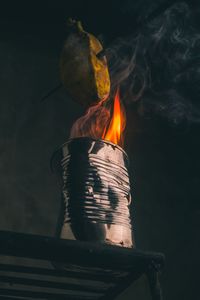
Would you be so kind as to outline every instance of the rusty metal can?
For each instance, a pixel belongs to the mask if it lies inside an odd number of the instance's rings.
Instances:
[[[62,178],[62,201],[61,216],[57,231],[60,238],[99,242],[117,245],[127,247],[134,247],[129,206],[131,202],[131,196],[128,169],[128,157],[124,150],[119,146],[104,140],[97,140],[85,137],[71,139],[61,146],[54,156],[53,165],[58,167]]]

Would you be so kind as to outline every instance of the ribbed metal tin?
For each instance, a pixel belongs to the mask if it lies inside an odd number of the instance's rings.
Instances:
[[[58,228],[58,233],[61,238],[68,238],[80,240],[93,241],[114,244],[126,247],[133,247],[131,222],[129,208],[131,198],[128,168],[128,157],[122,148],[116,145],[106,141],[83,137],[69,140],[67,143],[63,144],[54,157],[52,165],[57,166],[62,177],[62,201],[61,216]]]

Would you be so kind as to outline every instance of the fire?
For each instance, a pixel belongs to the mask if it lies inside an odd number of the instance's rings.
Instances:
[[[114,98],[114,100],[113,113],[111,121],[108,128],[104,133],[102,137],[102,139],[109,141],[115,144],[122,145],[123,143],[123,132],[125,128],[126,123],[126,119],[125,112],[120,102],[120,95],[119,90],[118,88]]]
[[[121,104],[120,99],[120,94],[118,89],[115,94],[114,99],[113,109],[111,103],[109,99],[105,99],[95,105],[89,107],[85,114],[81,117],[73,124],[70,135],[70,138],[85,137],[89,137],[97,139],[103,139],[111,142],[118,145],[123,146],[123,132],[125,128],[126,121],[125,112]],[[110,121],[111,112],[113,110],[111,119]]]

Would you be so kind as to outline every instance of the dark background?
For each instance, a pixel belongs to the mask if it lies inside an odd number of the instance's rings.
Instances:
[[[96,34],[103,34],[106,44],[119,35],[124,36],[132,31],[138,20],[149,14],[161,1],[156,1],[152,4],[150,0],[134,1],[52,1],[6,1],[0,8],[0,152],[1,156],[0,165],[1,178],[0,187],[0,229],[47,235],[54,235],[60,203],[60,192],[56,176],[51,173],[49,162],[52,154],[57,147],[67,140],[72,123],[83,113],[82,107],[70,100],[63,88],[45,101],[39,101],[50,89],[59,83],[58,62],[65,35],[65,25],[67,17],[71,16],[81,19],[86,29]],[[141,249],[162,252],[166,254],[166,267],[162,277],[164,300],[186,300],[198,298],[199,266],[199,229],[200,211],[199,207],[200,189],[200,178],[199,173],[200,159],[199,124],[192,124],[186,128],[175,127],[163,120],[151,118],[145,119],[138,116],[134,109],[129,108],[126,138],[127,150],[131,163],[131,177],[134,197],[133,216],[134,231],[137,247]],[[120,299],[131,299],[132,291],[130,291]],[[191,8],[198,9],[197,1],[190,2]]]

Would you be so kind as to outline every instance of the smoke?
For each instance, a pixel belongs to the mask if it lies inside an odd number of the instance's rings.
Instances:
[[[144,27],[140,33],[131,37],[118,39],[108,50],[107,55],[109,64],[112,87],[112,94],[119,85],[125,105],[136,105],[139,113],[145,116],[160,116],[176,124],[186,121],[198,122],[200,119],[200,107],[199,103],[200,89],[200,35],[195,29],[192,24],[193,16],[187,4],[183,3],[179,3],[167,10],[152,22]]]
[[[102,138],[109,123],[110,119],[110,108],[106,106],[106,104],[104,100],[100,102],[88,108],[88,109],[84,115],[77,120],[76,121],[73,125],[70,134],[70,138],[85,137],[89,137],[97,139]]]

